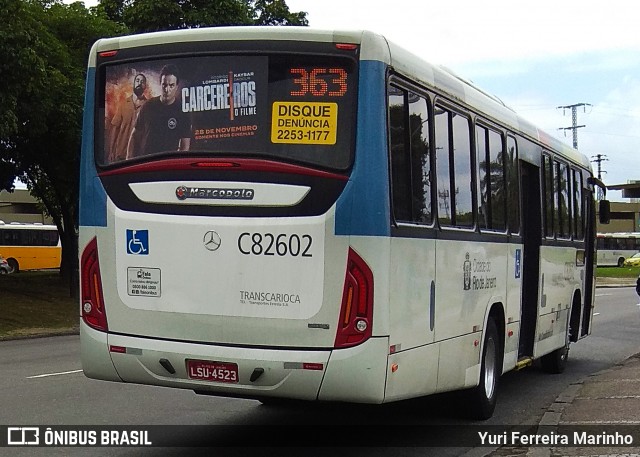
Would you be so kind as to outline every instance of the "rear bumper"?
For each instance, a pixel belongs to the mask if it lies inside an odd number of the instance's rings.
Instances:
[[[357,347],[338,350],[288,350],[233,347],[171,341],[107,334],[92,329],[81,321],[81,345],[82,365],[86,376],[97,379],[188,389],[215,395],[249,398],[277,397],[307,400],[321,400],[369,403],[382,403],[384,399],[384,390],[387,367],[388,338],[372,338]],[[189,359],[237,363],[239,381],[233,384],[189,379],[185,361]],[[161,358],[167,360],[176,371],[172,375],[160,362]],[[251,381],[251,376],[257,368],[264,372],[258,379]],[[124,352],[109,352],[110,345],[125,348]]]

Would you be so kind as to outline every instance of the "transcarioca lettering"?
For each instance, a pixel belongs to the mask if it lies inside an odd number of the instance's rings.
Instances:
[[[240,291],[240,299],[242,300],[256,302],[266,302],[289,303],[293,303],[300,304],[300,295],[293,293],[283,293],[261,292]]]

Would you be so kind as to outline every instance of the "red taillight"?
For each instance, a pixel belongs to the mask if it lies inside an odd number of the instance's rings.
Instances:
[[[97,240],[94,237],[88,244],[82,253],[81,262],[81,315],[84,321],[90,326],[98,330],[104,331],[108,331],[102,288],[98,256]]]
[[[356,44],[346,43],[336,43],[336,48],[342,50],[353,50],[357,49],[357,45]]]
[[[350,347],[361,343],[371,337],[372,333],[373,301],[373,275],[369,267],[359,255],[350,248],[347,261],[347,267],[340,314],[334,347],[339,348]]]
[[[112,50],[110,51],[104,51],[99,53],[99,56],[105,58],[111,57],[115,56],[118,52],[117,50]]]
[[[239,168],[241,164],[230,162],[207,161],[209,162],[198,162],[191,164],[195,167],[200,168]]]

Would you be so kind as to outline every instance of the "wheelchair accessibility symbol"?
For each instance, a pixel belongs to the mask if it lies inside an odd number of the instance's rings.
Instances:
[[[140,255],[149,255],[149,245],[148,230],[136,230],[126,229],[127,254]]]

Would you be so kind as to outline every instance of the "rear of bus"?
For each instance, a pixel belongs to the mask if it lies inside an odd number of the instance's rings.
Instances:
[[[384,64],[360,59],[362,33],[347,35],[279,28],[223,28],[161,33],[103,40],[94,45],[88,69],[81,180],[80,233],[81,307],[81,348],[84,373],[90,378],[192,389],[199,393],[254,398],[268,397],[383,402],[388,349],[383,308],[373,308],[384,289],[373,285],[385,263],[371,259],[383,259],[384,243],[371,241],[389,232],[384,121]],[[136,123],[122,140],[127,105],[135,110]],[[133,98],[135,79],[142,73],[147,86]],[[357,130],[373,127],[370,134],[356,137]],[[171,103],[170,90],[176,89],[175,103]]]

